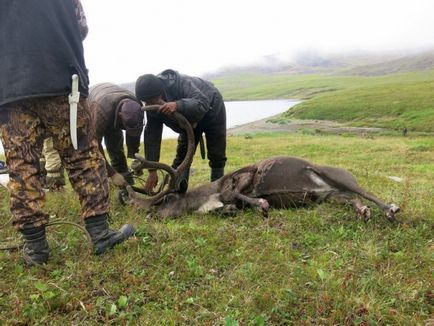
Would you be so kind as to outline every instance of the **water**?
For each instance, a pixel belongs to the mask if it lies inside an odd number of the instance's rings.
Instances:
[[[227,129],[240,125],[270,117],[286,111],[290,108],[299,103],[301,101],[288,99],[286,100],[269,100],[247,101],[227,101],[225,102],[227,118]],[[179,135],[169,128],[165,127],[163,131],[163,138],[175,138]]]
[[[229,101],[225,102],[227,117],[227,128],[231,128],[236,126],[270,117],[286,111],[298,103],[300,102],[296,100],[262,100],[258,101]],[[179,135],[169,128],[165,127],[163,131],[163,138],[175,138]],[[0,143],[0,152],[4,151]]]

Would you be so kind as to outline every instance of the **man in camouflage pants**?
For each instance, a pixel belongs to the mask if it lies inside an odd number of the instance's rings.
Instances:
[[[108,180],[103,158],[99,152],[91,115],[86,99],[82,97],[78,103],[77,126],[78,150],[73,148],[70,136],[68,95],[71,91],[71,74],[79,74],[80,83],[79,90],[86,97],[88,90],[87,70],[84,61],[82,41],[87,32],[83,11],[78,0],[21,0],[18,5],[15,0],[3,0],[0,15],[0,56],[3,62],[0,66],[0,138],[4,146],[10,177],[9,188],[11,193],[10,200],[14,227],[24,235],[24,259],[28,265],[44,264],[48,261],[49,250],[44,226],[48,223],[48,215],[42,211],[45,197],[41,186],[39,160],[42,150],[44,138],[52,136],[55,147],[63,161],[73,188],[78,194],[82,209],[81,214],[93,242],[96,254],[101,254],[131,236],[135,229],[128,223],[116,232],[108,228],[109,197]],[[17,21],[26,23],[16,25]]]

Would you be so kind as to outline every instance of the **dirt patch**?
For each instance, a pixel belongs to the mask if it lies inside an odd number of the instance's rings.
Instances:
[[[292,120],[285,123],[274,123],[270,122],[271,119],[279,117],[279,115],[271,117],[249,123],[231,128],[227,130],[228,135],[239,135],[251,133],[266,132],[296,132],[300,130],[311,130],[328,133],[358,133],[363,134],[383,131],[386,130],[382,128],[362,127],[351,127],[344,124],[332,121],[322,120]]]

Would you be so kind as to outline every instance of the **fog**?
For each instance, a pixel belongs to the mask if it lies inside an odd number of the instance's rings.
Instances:
[[[85,42],[85,53],[92,83],[108,81],[119,83],[135,81],[141,73],[157,73],[169,67],[190,75],[200,75],[213,72],[225,66],[254,64],[271,55],[279,57],[282,61],[289,61],[300,53],[323,53],[412,51],[434,47],[434,21],[432,17],[434,2],[426,0],[369,0],[359,1],[337,0],[271,0],[267,1],[249,0],[224,0],[218,1],[182,0],[143,1],[139,0],[106,1],[82,0],[89,26],[89,34]]]

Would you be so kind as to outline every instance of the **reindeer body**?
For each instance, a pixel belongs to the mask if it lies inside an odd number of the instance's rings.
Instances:
[[[247,166],[226,175],[218,180],[195,188],[184,194],[170,194],[154,206],[158,216],[178,216],[186,213],[197,212],[202,213],[230,205],[234,205],[240,208],[245,205],[258,206],[266,216],[269,206],[276,208],[285,208],[298,207],[315,203],[319,203],[332,198],[342,203],[351,203],[359,216],[365,219],[369,219],[370,215],[369,207],[363,205],[357,196],[359,196],[374,202],[384,211],[389,219],[393,219],[395,213],[399,211],[399,207],[383,203],[382,201],[359,186],[354,176],[349,172],[340,168],[316,165],[296,157],[283,156],[270,158],[253,165]]]

